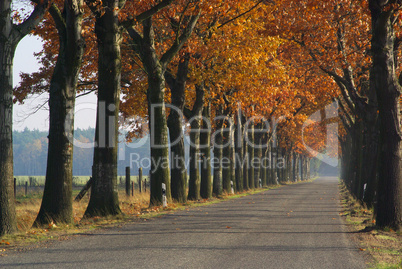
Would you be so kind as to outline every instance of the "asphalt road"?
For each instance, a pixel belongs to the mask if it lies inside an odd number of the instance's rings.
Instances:
[[[12,253],[8,256],[0,258],[0,268],[183,268],[321,268],[367,268],[365,261],[357,246],[351,242],[339,214],[339,202],[336,178],[323,178],[310,183],[285,186],[258,194],[216,204],[173,213],[155,219],[130,224],[90,235],[82,236],[66,241],[53,243],[49,247],[36,249],[21,253]]]

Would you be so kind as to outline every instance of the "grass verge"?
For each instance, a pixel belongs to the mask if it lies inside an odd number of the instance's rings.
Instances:
[[[396,232],[391,229],[378,229],[375,225],[375,219],[373,209],[367,208],[354,199],[343,183],[340,183],[340,190],[342,209],[341,215],[344,217],[347,224],[351,231],[356,235],[361,251],[366,251],[373,259],[373,264],[371,264],[371,268],[396,268],[402,268],[402,236],[401,232]]]

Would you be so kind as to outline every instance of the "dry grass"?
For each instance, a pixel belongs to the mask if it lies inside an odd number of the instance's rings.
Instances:
[[[5,255],[5,250],[13,250],[30,247],[38,243],[50,240],[57,239],[62,240],[71,235],[83,233],[102,227],[109,227],[133,218],[144,216],[149,213],[159,211],[159,208],[148,208],[150,193],[141,193],[135,192],[133,197],[127,197],[123,191],[119,192],[120,207],[124,215],[105,218],[96,217],[88,219],[82,219],[90,198],[87,194],[80,202],[73,202],[73,225],[58,225],[52,224],[47,227],[41,228],[32,228],[32,225],[40,209],[42,192],[40,189],[29,192],[28,196],[24,196],[22,192],[17,193],[16,211],[18,232],[12,235],[7,235],[1,238],[0,243],[0,256]]]
[[[375,225],[375,220],[373,210],[365,207],[361,205],[352,197],[347,189],[344,185],[341,185],[341,198],[343,209],[342,214],[345,218],[352,232],[356,233],[356,238],[360,246],[360,251],[367,251],[374,260],[373,268],[402,268],[402,236],[401,232],[396,232],[391,229],[377,229]]]

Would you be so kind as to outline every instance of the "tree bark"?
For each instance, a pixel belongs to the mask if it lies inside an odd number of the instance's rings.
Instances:
[[[237,190],[238,192],[242,192],[243,190],[243,169],[244,154],[243,129],[241,115],[241,110],[240,108],[237,112],[236,116],[235,135],[234,139],[235,151],[235,160],[234,158],[235,166],[235,174]]]
[[[21,39],[37,26],[42,19],[46,11],[48,1],[44,1],[40,4],[36,6],[34,10],[31,14],[23,23],[15,26],[12,22],[12,15],[11,0],[4,0],[0,2],[0,236],[12,233],[16,230],[15,203],[14,197],[13,152],[12,128],[13,122],[12,116],[13,112],[13,61],[16,47]]]
[[[200,158],[199,154],[200,152],[199,148],[200,142],[200,131],[201,119],[199,114],[197,117],[199,119],[193,119],[191,123],[191,128],[190,139],[191,143],[190,148],[190,172],[189,187],[188,200],[200,200],[200,187],[201,182],[199,164],[200,166]]]
[[[49,143],[45,186],[41,205],[39,213],[34,223],[34,226],[46,225],[52,222],[59,223],[71,223],[73,219],[72,194],[73,162],[74,115],[76,88],[79,76],[85,44],[81,34],[83,0],[75,0],[70,3],[66,1],[64,7],[63,18],[60,11],[54,5],[50,8],[50,12],[55,22],[58,30],[60,45],[58,58],[50,84],[49,101],[50,116],[49,125]]]
[[[89,203],[85,213],[85,217],[115,215],[122,213],[119,206],[117,183],[117,161],[118,139],[118,119],[120,99],[121,81],[121,57],[120,46],[122,37],[118,19],[119,5],[121,1],[115,0],[113,1],[104,2],[105,8],[103,13],[96,18],[95,26],[95,30],[98,46],[98,97],[97,120],[95,138],[94,158],[92,172],[93,184]]]
[[[398,16],[398,9],[388,5],[395,4],[396,1],[384,1],[385,4],[381,4],[376,1],[371,0],[369,3],[372,16],[373,33],[371,42],[372,48],[373,65],[371,72],[376,88],[378,103],[380,126],[380,150],[379,179],[376,224],[380,227],[389,227],[398,230],[402,229],[402,150],[401,118],[399,102],[401,94],[401,87],[395,73],[395,66],[394,49],[395,39],[394,24],[395,16]]]
[[[171,151],[171,158],[172,162],[171,171],[171,191],[173,199],[180,203],[185,203],[187,200],[187,172],[185,164],[185,153],[183,131],[183,117],[182,115],[185,103],[185,90],[188,71],[188,63],[189,59],[187,55],[180,62],[177,73],[176,78],[167,71],[165,73],[165,77],[171,90],[171,96],[173,108],[171,110],[167,122],[169,128],[169,132]]]
[[[247,133],[248,129],[246,125],[246,118],[243,114],[242,117],[243,133],[242,131],[244,149],[243,150],[243,163],[242,161],[243,167],[243,189],[247,191],[248,190],[250,189],[249,182],[249,165],[250,161],[249,152],[249,145],[247,137]]]
[[[261,172],[262,166],[262,143],[263,135],[259,132],[254,134],[255,140],[254,144],[255,144],[254,152],[255,162],[256,160],[254,167],[254,184],[256,188],[260,188],[260,187],[259,181],[263,179],[261,179],[262,170]],[[262,129],[262,125],[258,124],[257,126],[258,130]]]
[[[255,143],[254,136],[254,122],[249,120],[249,124],[247,130],[247,136],[249,164],[248,167],[248,174],[249,188],[254,190],[255,186],[254,165],[253,166],[254,158]]]
[[[224,144],[223,152],[223,156],[222,179],[223,185],[222,183],[223,190],[227,193],[231,193],[231,184],[232,174],[231,165],[232,139],[233,139],[232,134],[232,128],[233,130],[232,122],[233,121],[229,120],[225,129],[223,133],[223,146]]]
[[[276,165],[275,160],[276,156],[275,141],[274,136],[276,135],[274,132],[273,137],[273,139],[271,139],[270,144],[270,174],[271,182],[274,186],[275,185],[277,184],[276,169]]]
[[[212,190],[211,157],[211,127],[207,123],[207,121],[210,121],[210,104],[208,103],[206,107],[204,107],[202,115],[203,115],[203,120],[202,124],[203,130],[200,135],[200,141],[202,157],[201,160],[201,185],[200,194],[202,198],[207,199],[212,198]]]
[[[188,118],[191,120],[190,127],[191,125],[190,138],[190,152],[189,156],[190,160],[190,169],[189,188],[188,199],[193,200],[199,200],[200,198],[201,179],[200,170],[200,130],[204,100],[204,85],[196,85],[196,99],[195,103],[191,112],[187,113]]]
[[[222,148],[223,142],[222,128],[223,124],[223,120],[218,120],[216,123],[216,129],[214,135],[214,147],[213,151],[214,155],[214,161],[213,166],[214,164],[213,181],[213,194],[218,197],[222,195],[222,162],[223,152]]]

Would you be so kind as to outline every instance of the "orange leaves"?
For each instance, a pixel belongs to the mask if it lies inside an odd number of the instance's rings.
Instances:
[[[303,115],[310,115],[328,104],[335,97],[339,95],[338,87],[330,77],[322,71],[329,70],[342,77],[344,68],[352,68],[358,89],[361,81],[367,81],[367,72],[370,61],[367,54],[370,37],[370,19],[367,13],[367,3],[351,3],[345,0],[337,1],[301,0],[289,0],[275,5],[266,12],[264,28],[261,32],[267,36],[281,37],[283,41],[278,48],[278,58],[285,67],[289,77],[288,86],[295,94],[288,96],[285,91],[284,96],[291,100],[285,107],[293,107],[295,111],[301,110],[293,118],[289,113],[285,127],[281,129],[281,136],[285,137],[283,144],[296,146],[301,153],[305,150],[301,138],[301,130],[302,124],[306,119]],[[312,124],[303,138],[311,146],[316,149],[322,148],[324,132],[319,129],[314,129]]]
[[[1,244],[8,246],[10,245],[10,242],[6,241],[7,240],[3,240],[2,239]]]

